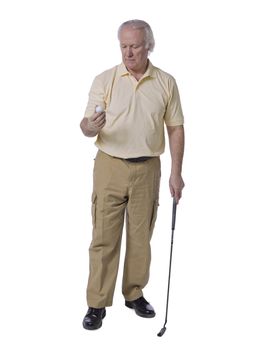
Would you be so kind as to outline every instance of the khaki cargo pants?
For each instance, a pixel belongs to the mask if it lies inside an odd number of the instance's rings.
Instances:
[[[95,161],[93,177],[92,211],[93,229],[92,241],[89,250],[89,277],[87,289],[87,300],[88,306],[98,308],[112,305],[119,263],[121,240],[124,220],[126,216],[126,247],[122,287],[122,292],[126,300],[134,300],[143,295],[142,290],[148,282],[151,256],[150,243],[157,213],[160,177],[160,160],[158,156],[139,163],[134,163],[107,155],[101,151],[98,151]]]

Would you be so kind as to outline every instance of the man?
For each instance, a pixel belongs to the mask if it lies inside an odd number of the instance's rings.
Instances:
[[[141,317],[150,318],[155,316],[155,311],[143,295],[143,289],[148,281],[151,255],[150,242],[157,214],[160,176],[160,156],[164,151],[164,123],[167,127],[172,163],[169,185],[171,194],[179,202],[184,184],[181,174],[184,144],[183,116],[176,82],[172,76],[153,66],[147,57],[154,47],[154,37],[150,27],[146,22],[139,20],[132,20],[121,24],[118,33],[122,55],[122,64],[104,72],[95,78],[90,91],[89,100],[84,117],[80,124],[83,134],[89,137],[97,136],[95,145],[99,148],[95,161],[93,176],[92,210],[93,236],[89,251],[90,255],[90,269],[87,292],[88,311],[83,321],[83,327],[90,330],[100,328],[106,313],[106,307],[112,305],[118,267],[123,223],[126,214],[126,249],[122,287],[126,307],[133,309]],[[101,107],[106,111],[94,112],[97,106]]]

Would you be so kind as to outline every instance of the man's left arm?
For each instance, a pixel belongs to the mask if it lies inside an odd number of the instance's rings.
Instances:
[[[173,198],[174,196],[177,203],[178,203],[182,195],[182,191],[184,186],[184,182],[182,176],[182,166],[184,151],[184,128],[182,124],[178,126],[167,126],[167,130],[169,138],[169,142],[171,158],[172,163],[171,168],[171,172],[169,182],[170,191]]]

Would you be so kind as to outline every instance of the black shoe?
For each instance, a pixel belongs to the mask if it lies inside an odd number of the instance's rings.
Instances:
[[[147,318],[152,318],[155,316],[155,312],[153,308],[144,298],[145,297],[141,297],[133,301],[125,301],[125,306],[126,306],[135,310],[136,314],[142,317]]]
[[[95,330],[101,327],[102,325],[102,319],[106,316],[106,312],[105,308],[95,308],[89,307],[88,311],[83,320],[83,327],[86,329],[91,330]]]

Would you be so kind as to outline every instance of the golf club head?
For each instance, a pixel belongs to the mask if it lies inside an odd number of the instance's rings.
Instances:
[[[160,337],[163,336],[164,332],[165,334],[166,328],[167,327],[163,327],[157,335],[158,336]]]

